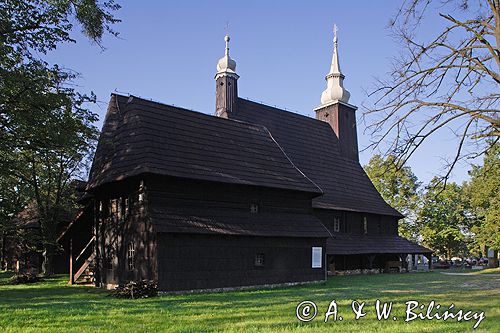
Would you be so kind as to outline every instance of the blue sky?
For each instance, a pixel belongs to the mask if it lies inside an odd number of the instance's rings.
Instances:
[[[77,43],[63,45],[48,55],[48,60],[81,73],[81,77],[75,82],[81,91],[97,93],[99,103],[93,109],[103,120],[110,94],[114,91],[131,94],[208,113],[213,115],[215,102],[215,86],[214,77],[217,60],[223,55],[225,28],[228,21],[231,38],[230,53],[237,63],[240,96],[295,111],[313,117],[313,108],[319,105],[320,96],[325,87],[324,77],[329,69],[332,51],[333,23],[338,25],[340,64],[345,77],[344,85],[351,93],[350,103],[359,106],[366,98],[366,91],[374,82],[374,77],[382,76],[390,70],[390,58],[401,52],[387,28],[390,18],[397,11],[400,1],[203,1],[129,1],[119,1],[123,8],[115,15],[123,21],[114,28],[121,33],[118,39],[108,35],[103,41],[104,51],[75,32]],[[409,163],[420,180],[426,182],[441,170],[443,156],[450,155],[454,140],[450,135],[441,134],[432,139]],[[364,133],[365,125],[358,120],[358,137],[361,148],[367,147],[370,138],[368,133]],[[461,181],[467,178],[468,165],[461,165],[455,170],[452,180]],[[366,164],[374,151],[362,151],[360,157],[362,164]],[[441,22],[437,20],[423,30],[435,28]],[[362,111],[360,107],[358,119]]]

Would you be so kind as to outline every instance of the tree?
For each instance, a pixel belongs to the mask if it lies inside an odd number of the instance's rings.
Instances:
[[[471,179],[466,188],[472,210],[476,219],[475,224],[472,228],[472,232],[475,234],[476,240],[480,245],[485,245],[494,250],[500,250],[500,144],[493,145],[486,155],[482,166],[474,166],[470,172]]]
[[[438,177],[434,177],[429,185],[426,192],[423,197],[422,206],[418,214],[417,224],[420,230],[423,242],[427,246],[433,249],[437,254],[446,256],[449,259],[455,255],[462,255],[468,252],[467,246],[470,241],[469,232],[471,226],[471,222],[468,203],[463,194],[462,187],[455,183],[451,183],[444,189],[437,188],[436,183],[440,181]]]
[[[112,25],[120,21],[113,17],[112,12],[117,10],[121,7],[112,0],[101,2],[94,0],[4,0],[0,5],[0,15],[1,19],[0,30],[0,42],[3,61],[6,55],[15,54],[32,58],[34,51],[45,53],[56,48],[61,42],[75,42],[70,33],[73,27],[73,22],[77,22],[81,25],[83,33],[91,40],[99,45],[105,32],[117,35],[112,29]]]
[[[5,269],[7,264],[6,259],[6,247],[7,239],[12,237],[16,234],[16,230],[12,222],[12,220],[18,212],[20,212],[28,203],[24,201],[28,196],[28,186],[20,179],[14,175],[2,174],[0,176],[0,270]]]
[[[28,1],[6,0],[0,3],[0,183],[11,185],[17,198],[7,189],[0,191],[0,226],[6,231],[7,222],[17,210],[34,202],[35,214],[40,224],[41,236],[40,248],[44,255],[43,270],[47,275],[52,272],[52,258],[56,245],[56,229],[60,212],[74,203],[70,200],[69,187],[71,179],[84,172],[97,136],[97,130],[93,124],[98,118],[84,106],[95,101],[95,96],[77,93],[70,85],[77,73],[61,69],[56,65],[50,66],[38,56],[54,49],[61,43],[74,41],[71,35],[74,23],[79,23],[84,34],[99,46],[105,32],[117,35],[110,27],[118,21],[111,13],[120,7],[112,1],[101,2],[94,0],[32,0]]]
[[[441,178],[445,184],[452,170],[460,160],[481,156],[490,146],[486,140],[498,141],[500,134],[499,104],[500,100],[500,14],[499,0],[461,0],[440,2],[429,0],[415,0],[404,3],[390,25],[396,41],[402,46],[401,56],[394,59],[393,66],[387,78],[377,80],[365,106],[364,116],[374,139],[370,147],[395,155],[402,166],[432,135],[450,130],[455,134],[458,140],[451,159],[446,162],[446,171]],[[427,15],[438,16],[446,26],[432,36],[419,34],[423,27],[429,27]]]
[[[418,232],[415,228],[416,211],[418,207],[419,195],[418,191],[420,184],[417,178],[413,173],[410,167],[399,167],[396,163],[396,158],[393,156],[388,156],[385,160],[379,155],[374,155],[369,162],[364,168],[374,185],[386,202],[403,214],[406,218],[399,220],[399,232],[405,237],[410,239],[417,240],[418,236]]]

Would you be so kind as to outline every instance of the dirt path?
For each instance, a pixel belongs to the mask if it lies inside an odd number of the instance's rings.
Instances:
[[[448,275],[465,276],[483,276],[496,277],[500,277],[500,274],[493,273],[489,274],[485,274],[469,273],[459,273],[443,272],[439,272],[442,274]]]

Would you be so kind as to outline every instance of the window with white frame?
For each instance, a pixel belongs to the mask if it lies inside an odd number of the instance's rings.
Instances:
[[[322,268],[322,247],[312,247],[312,268]]]
[[[135,269],[135,246],[133,242],[129,243],[127,253],[127,262],[128,270],[131,271]]]
[[[336,232],[340,232],[340,217],[334,217],[333,222],[333,231]]]

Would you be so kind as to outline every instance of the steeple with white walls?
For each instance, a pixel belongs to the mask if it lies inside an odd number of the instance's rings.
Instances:
[[[325,105],[339,101],[346,103],[349,101],[350,93],[345,89],[343,85],[343,81],[345,77],[342,73],[340,68],[338,52],[337,28],[334,24],[334,37],[333,42],[334,46],[332,60],[329,73],[327,74],[325,78],[327,82],[327,88],[323,92],[321,96],[321,104]]]
[[[224,56],[217,62],[217,71],[215,76],[216,84],[216,116],[220,117],[227,118],[229,113],[235,112],[236,103],[238,95],[237,94],[237,81],[239,76],[236,72],[236,62],[229,56],[229,44],[230,38],[227,34],[225,37],[225,43],[226,43]]]
[[[358,108],[348,103],[351,94],[343,87],[343,81],[345,77],[342,73],[340,68],[338,50],[337,28],[334,24],[333,55],[329,73],[326,75],[327,87],[323,92],[321,96],[321,105],[314,109],[317,119],[329,123],[336,135],[339,141],[339,146],[340,152],[344,157],[358,161],[359,159],[357,137],[356,120],[355,111]]]

